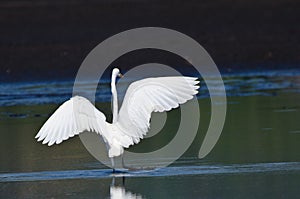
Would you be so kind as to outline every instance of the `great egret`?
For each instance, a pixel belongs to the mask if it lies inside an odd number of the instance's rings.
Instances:
[[[112,72],[111,81],[111,89],[113,100],[113,119],[112,123],[108,123],[104,114],[97,109],[88,99],[80,96],[75,96],[62,104],[45,123],[41,128],[35,137],[39,142],[43,140],[42,144],[48,144],[49,147],[54,144],[58,144],[67,139],[84,131],[90,131],[95,132],[101,135],[106,145],[108,151],[108,155],[112,162],[112,166],[114,170],[114,161],[113,157],[119,156],[124,153],[124,148],[128,148],[131,145],[139,143],[150,127],[150,118],[152,112],[159,112],[168,111],[193,98],[193,95],[197,94],[199,86],[197,78],[181,76],[148,78],[131,83],[127,90],[120,110],[118,110],[118,102],[116,86],[116,77],[123,77],[118,68],[114,68]]]

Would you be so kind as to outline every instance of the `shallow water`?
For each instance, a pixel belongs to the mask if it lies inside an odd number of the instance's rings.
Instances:
[[[200,166],[170,167],[152,171],[143,171],[113,174],[108,170],[82,170],[23,173],[1,174],[1,198],[128,198],[126,199],[135,198],[251,198],[255,197],[262,198],[295,198],[299,193],[298,187],[300,174],[299,171],[300,167],[299,163],[267,163],[240,165],[214,165]]]
[[[198,99],[201,113],[200,129],[192,145],[183,156],[169,167],[151,170],[123,171],[116,174],[93,158],[85,149],[78,137],[74,137],[60,145],[48,147],[36,142],[34,136],[50,114],[57,108],[60,103],[72,95],[72,84],[68,82],[59,82],[51,85],[39,82],[22,85],[5,85],[7,91],[12,88],[17,90],[10,94],[2,91],[0,101],[1,162],[0,167],[0,198],[113,198],[123,194],[125,198],[278,198],[296,198],[300,193],[298,188],[300,183],[300,124],[298,120],[300,113],[300,92],[299,70],[291,71],[257,72],[224,76],[228,97],[228,109],[225,127],[217,144],[211,153],[202,160],[196,158],[209,122],[210,110],[210,103],[204,83]],[[171,123],[176,121],[180,114],[177,109],[167,115],[171,125],[165,127],[159,136],[145,139],[138,145],[129,149],[135,151],[141,151],[161,146],[172,139],[172,134],[163,134],[174,128]],[[105,103],[110,97],[104,89],[104,95],[99,94],[97,106],[111,119],[110,103]],[[58,84],[64,85],[54,94]]]
[[[271,96],[276,94],[276,91],[293,92],[300,93],[300,70],[296,69],[290,69],[288,70],[253,71],[249,71],[245,73],[223,74],[222,76],[226,89],[226,95],[231,97],[234,96]],[[68,81],[48,81],[30,82],[4,83],[0,84],[0,106],[30,105],[45,104],[58,104],[64,102],[72,96],[73,85],[74,83],[72,79]],[[107,102],[111,100],[110,85],[110,79],[101,79],[98,85],[96,96],[96,102]],[[98,82],[93,81],[89,82],[82,82],[78,89],[88,97],[88,94]],[[119,98],[122,99],[129,83],[135,80],[129,79],[124,78],[118,85]],[[207,98],[209,95],[205,82],[201,82],[201,89],[198,98]],[[210,92],[214,95],[219,95],[218,86],[218,82],[212,77],[207,81],[211,81],[215,86],[215,89]]]
[[[96,179],[120,177],[151,177],[178,176],[199,175],[222,174],[240,174],[268,172],[279,172],[283,173],[294,172],[300,172],[300,162],[278,162],[276,163],[267,163],[245,164],[239,164],[223,165],[219,164],[213,165],[211,164],[207,165],[203,165],[193,164],[193,166],[176,166],[145,170],[141,170],[119,169],[114,172],[110,169],[101,169],[79,170],[53,171],[32,172],[16,173],[6,173],[0,174],[0,182],[23,182],[34,181],[57,180],[80,179]]]

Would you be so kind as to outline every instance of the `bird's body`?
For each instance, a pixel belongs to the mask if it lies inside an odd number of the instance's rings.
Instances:
[[[104,114],[97,109],[88,99],[80,96],[75,96],[61,105],[47,121],[42,127],[35,137],[44,144],[50,146],[54,144],[59,144],[63,141],[84,131],[91,131],[100,134],[106,144],[108,151],[108,156],[111,158],[122,155],[125,149],[131,145],[139,143],[150,127],[151,112],[159,112],[168,111],[193,98],[193,95],[197,94],[199,89],[197,78],[180,76],[176,77],[166,77],[148,78],[134,82],[128,87],[120,111],[118,108],[116,81],[117,76],[121,76],[119,69],[115,68],[112,73],[111,89],[113,97],[113,119],[112,123],[108,123]]]

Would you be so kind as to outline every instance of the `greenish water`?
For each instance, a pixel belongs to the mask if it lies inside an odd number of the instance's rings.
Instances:
[[[192,145],[182,157],[168,168],[153,171],[129,172],[112,175],[109,169],[93,158],[84,147],[77,136],[59,145],[49,147],[36,142],[34,136],[50,114],[56,109],[58,105],[24,105],[0,107],[1,116],[0,125],[1,138],[0,143],[1,148],[0,179],[0,198],[113,198],[118,194],[123,194],[125,198],[297,198],[300,193],[299,189],[300,179],[300,92],[286,92],[282,89],[268,96],[257,95],[240,97],[236,96],[228,97],[228,109],[225,126],[220,139],[211,153],[203,159],[197,159],[198,152],[208,125],[210,113],[210,102],[208,98],[199,99],[201,114],[200,129]],[[156,137],[146,139],[140,144],[130,150],[137,151],[158,147],[172,138],[172,134],[162,134]],[[164,128],[163,132],[167,132],[174,128],[179,112],[175,110],[168,114],[168,126]],[[110,104],[98,103],[98,108],[109,114]]]

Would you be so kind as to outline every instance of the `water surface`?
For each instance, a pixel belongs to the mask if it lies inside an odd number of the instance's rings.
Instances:
[[[197,155],[209,122],[210,112],[210,104],[209,95],[203,81],[201,91],[198,97],[201,114],[200,128],[196,138],[187,152],[178,161],[166,168],[149,170],[126,171],[112,174],[110,169],[100,163],[89,154],[76,136],[60,145],[48,147],[36,142],[34,136],[51,113],[65,100],[72,96],[72,82],[67,81],[55,82],[37,82],[2,84],[0,96],[0,129],[1,135],[0,144],[1,148],[0,179],[0,198],[116,198],[120,194],[127,198],[296,198],[300,193],[298,188],[300,183],[300,124],[298,120],[300,116],[300,71],[296,70],[241,73],[224,75],[224,80],[228,97],[228,110],[225,126],[219,141],[211,153],[203,159],[199,160]],[[145,139],[138,145],[129,149],[137,152],[162,146],[170,141],[180,112],[175,110],[168,114],[168,121],[159,135]],[[107,115],[108,120],[111,119],[109,83],[105,80],[97,92],[97,107]],[[84,84],[83,88],[88,92],[90,84]],[[218,95],[217,87],[213,94]]]

